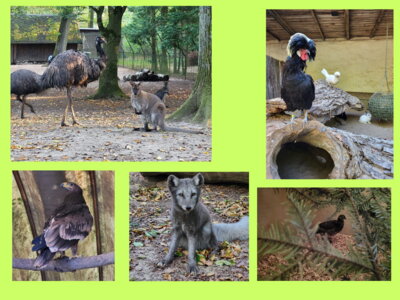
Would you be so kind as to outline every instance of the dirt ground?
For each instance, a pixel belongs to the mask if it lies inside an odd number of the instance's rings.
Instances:
[[[197,258],[200,271],[197,276],[186,273],[187,261],[187,251],[182,249],[178,250],[178,255],[170,265],[163,269],[156,266],[167,252],[171,235],[170,208],[170,197],[166,185],[166,181],[152,182],[146,179],[138,173],[131,173],[130,186],[130,281],[248,281],[248,241],[225,242],[219,245],[218,253],[211,253],[209,249],[197,251]],[[238,221],[244,215],[248,215],[248,187],[240,185],[224,185],[206,184],[202,191],[202,202],[208,207],[214,223],[230,223]]]
[[[80,126],[60,127],[60,123],[66,104],[66,90],[49,89],[38,95],[33,94],[27,97],[27,102],[33,105],[36,114],[31,113],[29,108],[25,107],[25,119],[20,119],[20,103],[16,100],[11,101],[11,160],[16,161],[211,161],[211,129],[195,124],[180,122],[168,122],[166,126],[204,132],[201,134],[196,134],[177,132],[146,132],[132,131],[133,127],[143,127],[139,116],[135,115],[129,101],[130,91],[129,83],[120,81],[120,86],[127,95],[125,100],[113,100],[105,99],[93,100],[89,97],[96,92],[98,81],[89,84],[87,88],[77,88],[73,90],[74,107]],[[169,83],[170,95],[166,102],[168,114],[176,110],[189,96],[193,85],[193,81],[171,78]],[[39,65],[11,65],[11,72],[20,69],[28,69],[42,74],[46,67]],[[154,93],[164,85],[159,82],[146,82],[142,84],[143,90]],[[125,68],[119,68],[118,73],[119,78],[135,72]],[[66,122],[71,122],[70,114]]]

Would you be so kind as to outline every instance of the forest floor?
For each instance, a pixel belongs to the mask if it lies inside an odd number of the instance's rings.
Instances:
[[[211,128],[195,124],[182,122],[167,122],[166,126],[204,132],[201,134],[196,134],[177,132],[148,132],[132,131],[134,127],[144,127],[139,116],[135,115],[130,103],[130,83],[120,81],[120,86],[127,98],[119,100],[101,99],[93,100],[90,96],[96,93],[98,81],[89,84],[87,88],[77,88],[72,91],[74,106],[80,126],[61,127],[60,123],[66,104],[66,90],[49,89],[38,95],[32,94],[27,97],[27,102],[33,105],[36,114],[31,113],[29,108],[25,106],[25,118],[20,120],[20,102],[13,100],[11,104],[11,160],[16,161],[211,161]],[[190,95],[193,85],[193,81],[171,78],[169,84],[170,94],[166,102],[168,115],[176,110]],[[42,74],[46,68],[41,65],[11,65],[11,72],[20,69],[28,69]],[[142,84],[143,90],[153,93],[162,87],[164,83],[156,82],[146,82]],[[118,68],[118,75],[121,80],[124,75],[135,73],[132,69]],[[70,113],[67,118],[67,123],[72,121]]]
[[[284,280],[293,281],[346,281],[350,280],[354,281],[363,280],[367,280],[367,274],[347,275],[337,278],[332,277],[328,269],[324,270],[320,265],[319,268],[313,268],[299,262],[299,270],[294,272],[290,272]],[[281,267],[289,263],[281,256],[273,254],[269,254],[261,258],[258,263],[258,276],[259,280],[283,280],[280,278],[273,278],[278,274]],[[350,235],[340,234],[340,233],[332,237],[332,246],[337,249],[345,255],[349,252],[349,245],[354,245],[355,243],[354,238]]]
[[[197,252],[197,263],[201,271],[196,275],[186,273],[187,261],[187,250],[179,249],[173,263],[165,268],[160,268],[156,266],[166,254],[171,236],[170,205],[171,200],[166,185],[166,180],[156,182],[147,180],[140,173],[131,173],[130,184],[130,280],[135,281],[248,281],[248,241],[225,242],[219,245],[219,251],[211,253],[210,248]],[[206,184],[202,191],[202,201],[207,207],[211,214],[212,221],[216,223],[230,223],[238,221],[241,217],[248,214],[248,187],[241,185],[226,185]]]

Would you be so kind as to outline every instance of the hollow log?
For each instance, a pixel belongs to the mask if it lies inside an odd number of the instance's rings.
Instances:
[[[234,183],[248,184],[249,174],[248,172],[202,172],[206,183]],[[199,172],[174,172],[170,173],[160,172],[142,172],[141,175],[151,180],[152,179],[156,181],[159,180],[165,180],[171,173],[179,178],[192,177]]]
[[[322,123],[325,123],[336,116],[341,114],[349,109],[362,110],[363,106],[362,102],[357,97],[353,96],[339,88],[330,85],[324,80],[318,80],[314,82],[315,86],[315,99],[309,112],[315,119]],[[282,98],[275,98],[267,100],[267,115],[269,115],[280,113],[286,110],[286,105]]]
[[[359,135],[334,128],[328,127],[317,121],[313,120],[305,124],[298,118],[293,124],[289,124],[289,117],[285,118],[268,118],[267,127],[267,178],[274,179],[304,179],[309,178],[318,179],[393,179],[393,141],[364,135]]]

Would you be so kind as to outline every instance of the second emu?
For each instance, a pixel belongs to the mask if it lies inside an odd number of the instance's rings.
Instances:
[[[16,99],[21,102],[21,119],[25,118],[24,117],[24,109],[25,105],[29,106],[32,113],[35,113],[34,109],[32,105],[26,102],[26,98],[28,94],[36,93],[40,93],[43,89],[41,85],[41,75],[29,70],[22,69],[11,73],[11,93],[16,95]]]

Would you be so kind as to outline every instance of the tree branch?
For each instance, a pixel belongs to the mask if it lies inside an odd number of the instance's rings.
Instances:
[[[68,272],[72,272],[77,270],[90,268],[94,268],[107,265],[114,264],[114,251],[109,253],[103,254],[95,256],[85,257],[80,257],[72,258],[64,257],[50,261],[47,265],[39,269],[33,266],[35,259],[13,258],[13,269],[20,269],[38,271],[47,271]]]
[[[100,32],[105,32],[106,29],[105,28],[103,24],[102,16],[104,11],[105,6],[99,6],[99,8],[95,8],[94,6],[90,6],[90,7],[96,14],[98,27]]]

